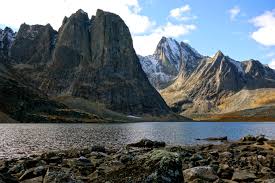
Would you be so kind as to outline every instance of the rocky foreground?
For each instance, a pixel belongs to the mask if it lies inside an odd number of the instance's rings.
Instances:
[[[163,142],[150,141],[145,139],[135,144],[129,144],[121,148],[107,148],[103,146],[93,146],[83,149],[52,152],[48,152],[40,155],[34,155],[30,157],[10,160],[0,160],[0,183],[12,182],[33,183],[71,182],[72,183],[91,182],[95,183],[100,182],[111,183],[124,182],[166,182],[177,183],[182,182],[203,183],[214,182],[219,183],[250,182],[256,182],[275,183],[275,141],[271,140],[267,140],[264,136],[252,137],[254,136],[247,136],[236,142],[226,142],[220,145],[180,146],[168,146]]]

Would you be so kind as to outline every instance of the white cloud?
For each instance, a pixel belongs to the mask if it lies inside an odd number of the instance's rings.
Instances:
[[[241,12],[240,8],[237,6],[236,6],[232,8],[228,11],[230,15],[230,20],[232,20],[232,21],[236,19],[237,15]]]
[[[82,9],[89,14],[89,16],[95,15],[97,9],[101,9],[105,11],[109,11],[118,14],[125,22],[128,26],[132,34],[133,38],[134,46],[138,54],[147,55],[152,54],[158,42],[162,36],[173,37],[178,37],[187,34],[196,28],[195,25],[189,24],[175,24],[168,22],[163,25],[156,25],[155,21],[151,20],[148,16],[143,15],[141,12],[142,8],[140,5],[139,0],[117,0],[115,1],[105,0],[35,0],[0,0],[1,7],[6,7],[1,9],[0,14],[0,23],[12,27],[19,27],[22,23],[33,24],[45,24],[49,23],[57,30],[61,26],[64,16],[68,16],[80,9]],[[180,17],[183,19],[182,13],[190,13],[191,9],[189,5],[186,5],[182,7],[171,11],[170,13],[175,17]]]
[[[173,18],[180,21],[184,21],[198,18],[196,16],[192,16],[190,15],[191,9],[190,5],[186,4],[188,5],[185,5],[179,8],[172,9],[170,12],[169,17],[172,18]]]
[[[274,59],[268,64],[270,68],[275,69],[275,59]]]
[[[19,0],[7,1],[1,0],[0,23],[13,27],[18,27],[21,23],[25,22],[29,24],[45,24],[49,23],[56,29],[60,28],[64,16],[69,16],[80,8],[87,12],[89,16],[94,15],[97,9],[104,9],[102,10],[113,12],[121,16],[129,27],[132,33],[143,33],[149,30],[155,24],[148,17],[140,14],[141,8],[139,4],[138,0],[121,0],[112,2],[109,0],[46,0]]]
[[[155,49],[157,44],[160,40],[162,36],[168,37],[172,37],[177,38],[177,37],[185,35],[196,29],[196,26],[192,24],[187,24],[189,25],[183,24],[173,24],[169,21],[166,25],[158,27],[149,34],[140,36],[134,36],[133,38],[134,42],[134,46],[138,54],[145,56],[145,55],[149,55],[153,53]]]
[[[271,11],[268,11],[252,19],[251,22],[254,26],[258,28],[256,31],[251,34],[251,37],[256,41],[261,44],[265,46],[275,46],[275,9]]]

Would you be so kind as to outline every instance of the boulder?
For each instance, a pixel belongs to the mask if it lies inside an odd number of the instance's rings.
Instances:
[[[242,142],[251,141],[256,141],[257,140],[255,136],[249,135],[242,137],[241,140]]]
[[[200,167],[196,167],[184,170],[183,173],[184,181],[187,182],[194,181],[196,179],[201,179],[205,181],[210,181],[214,182],[215,181],[219,178],[218,177],[212,168],[213,167],[207,166],[198,166]]]
[[[136,143],[129,144],[127,145],[131,147],[135,147],[150,148],[154,148],[165,147],[166,143],[165,145],[165,142],[154,141],[147,139],[144,139],[140,140],[140,141]]]
[[[73,176],[70,171],[70,169],[61,167],[49,167],[43,180],[43,183],[53,183],[70,182],[76,182],[75,178]]]
[[[154,151],[149,153],[146,157],[144,165],[144,169],[153,170],[153,172],[147,177],[146,182],[155,182],[180,183],[183,181],[182,170],[182,164],[178,154],[176,153],[168,152],[164,150],[156,150]]]
[[[257,178],[254,173],[250,172],[246,170],[238,170],[240,171],[235,171],[232,178],[233,181],[242,182],[248,181],[252,181],[256,179],[257,179]]]

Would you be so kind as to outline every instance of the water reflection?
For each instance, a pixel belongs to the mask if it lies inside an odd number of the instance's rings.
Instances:
[[[135,142],[143,138],[148,138],[154,140],[161,140],[171,144],[188,144],[207,143],[202,141],[196,141],[195,138],[204,138],[212,136],[228,136],[230,139],[235,140],[245,135],[250,134],[256,135],[265,134],[270,138],[275,139],[275,123],[204,123],[168,122],[150,122],[146,123],[132,123],[110,124],[0,124],[0,159],[3,158],[15,157],[42,151],[47,150],[66,149],[74,147],[80,147],[89,146],[93,144],[115,145],[119,146],[123,144]]]

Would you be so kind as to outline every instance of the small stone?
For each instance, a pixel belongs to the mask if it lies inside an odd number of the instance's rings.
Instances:
[[[223,159],[224,158],[228,159],[234,156],[233,155],[233,154],[229,152],[223,152],[219,154],[219,158]]]

